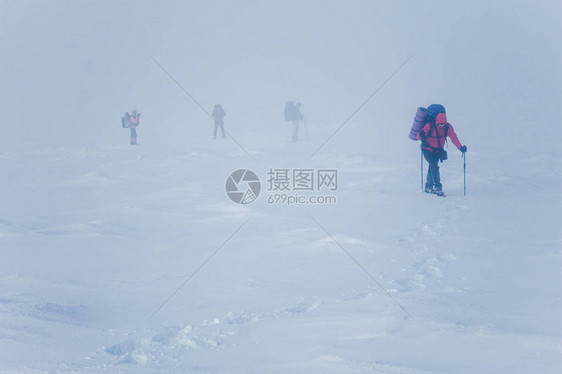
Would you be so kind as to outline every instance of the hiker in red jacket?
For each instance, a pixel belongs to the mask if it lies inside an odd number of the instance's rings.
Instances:
[[[447,154],[443,147],[445,144],[447,136],[451,139],[452,143],[463,153],[467,151],[467,147],[461,144],[454,130],[452,125],[448,123],[445,113],[440,113],[435,117],[435,122],[431,121],[426,124],[417,134],[417,138],[422,141],[422,152],[429,165],[426,183],[424,192],[429,193],[434,193],[440,196],[444,195],[440,178],[438,162],[442,162],[447,159]]]
[[[133,110],[130,116],[129,121],[129,125],[131,136],[131,145],[137,145],[137,134],[136,129],[139,125],[140,115],[141,114],[136,111],[138,110]]]

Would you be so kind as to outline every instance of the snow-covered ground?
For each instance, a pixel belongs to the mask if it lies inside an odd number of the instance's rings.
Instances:
[[[0,225],[2,256],[0,267],[0,371],[29,373],[66,372],[95,373],[101,372],[280,373],[557,373],[562,370],[561,347],[560,157],[552,139],[537,136],[528,141],[544,144],[541,150],[528,147],[518,154],[476,145],[467,152],[467,197],[463,196],[462,158],[456,149],[449,148],[450,158],[441,168],[447,199],[420,193],[418,145],[408,140],[406,127],[370,144],[360,140],[374,130],[352,123],[310,161],[305,160],[335,128],[309,125],[310,139],[294,144],[288,142],[289,132],[234,136],[255,161],[230,140],[201,139],[154,148],[139,130],[142,145],[92,148],[49,148],[28,152],[0,153],[2,209]],[[340,175],[336,205],[281,206],[267,203],[267,171],[283,167],[337,168]],[[223,186],[230,171],[241,168],[253,169],[263,182],[262,195],[251,205],[236,205],[228,199]],[[395,152],[378,151],[377,141],[397,145]],[[353,149],[345,148],[348,141],[358,145]],[[464,128],[456,125],[461,141]]]

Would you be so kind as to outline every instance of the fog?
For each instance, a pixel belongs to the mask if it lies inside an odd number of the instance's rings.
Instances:
[[[368,373],[560,373],[561,301],[561,133],[562,1],[59,1],[0,1],[0,372],[48,373]],[[417,143],[407,139],[416,109],[442,103],[466,154],[448,142],[448,160],[429,171]],[[293,125],[283,117],[287,101],[302,103],[303,120],[298,141],[291,140]],[[135,109],[142,113],[137,146],[130,146],[130,131],[121,127],[121,116]],[[225,107],[227,137],[213,140],[213,105]],[[441,167],[442,191],[435,172]],[[329,173],[332,183],[320,183]]]
[[[217,102],[227,111],[227,128],[234,138],[263,129],[284,127],[283,106],[287,100],[301,101],[311,129],[341,125],[408,57],[406,65],[350,120],[379,133],[394,131],[407,133],[416,107],[438,102],[444,104],[451,116],[472,129],[471,142],[477,141],[476,133],[493,128],[508,132],[511,119],[552,124],[560,123],[561,5],[558,1],[534,1],[532,7],[525,1],[476,1],[472,2],[419,1],[321,1],[161,1],[2,1],[0,7],[0,83],[0,145],[4,150],[64,146],[99,146],[121,144],[124,140],[119,117],[136,107],[142,114],[141,142],[160,147],[183,138],[209,137],[212,120],[149,56],[157,60],[209,113]]]

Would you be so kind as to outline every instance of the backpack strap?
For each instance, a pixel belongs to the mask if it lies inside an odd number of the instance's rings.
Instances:
[[[430,130],[428,136],[429,137],[431,137],[431,135],[434,131],[435,132],[435,136],[437,139],[437,144],[439,144],[439,135],[436,123],[435,124],[435,119],[432,118],[430,122]],[[435,148],[430,146],[432,149],[433,150],[438,151],[439,148]]]
[[[441,135],[440,137],[439,133],[435,120],[432,119],[430,122],[430,130],[428,135],[426,136],[430,137],[433,132],[435,133],[435,137],[437,140],[437,144],[440,145],[440,141]],[[430,147],[434,150],[437,151],[444,148],[445,144],[448,146],[447,136],[449,127],[449,124],[447,123],[445,128],[443,138],[444,136],[445,141],[443,147],[437,147],[439,148]]]

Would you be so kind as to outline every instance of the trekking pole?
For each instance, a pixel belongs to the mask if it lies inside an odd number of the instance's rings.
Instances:
[[[463,152],[463,176],[464,192],[464,196],[466,196],[466,155],[465,157],[466,152]]]
[[[424,191],[423,182],[423,152],[424,151],[420,150],[421,162],[421,189],[422,193]]]

